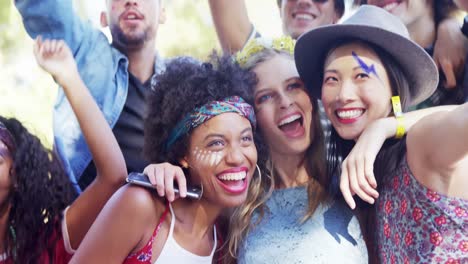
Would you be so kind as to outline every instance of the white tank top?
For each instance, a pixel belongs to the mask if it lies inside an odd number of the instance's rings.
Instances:
[[[217,246],[216,226],[214,229],[214,245],[212,250],[209,256],[200,256],[190,252],[182,247],[177,243],[173,237],[173,233],[175,221],[175,215],[172,208],[171,204],[169,204],[169,208],[171,213],[171,221],[169,234],[161,253],[157,259],[154,263],[163,264],[183,263],[186,264],[212,264],[213,256]]]

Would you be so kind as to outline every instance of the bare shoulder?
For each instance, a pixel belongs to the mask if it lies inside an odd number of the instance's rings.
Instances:
[[[118,210],[127,215],[131,215],[132,217],[136,217],[147,220],[152,221],[159,218],[165,210],[165,204],[163,200],[157,196],[156,192],[153,191],[147,188],[128,184],[121,187],[113,196],[109,202],[110,210]]]

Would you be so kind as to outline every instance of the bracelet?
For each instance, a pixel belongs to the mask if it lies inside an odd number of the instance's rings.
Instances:
[[[400,98],[399,96],[392,96],[391,100],[392,102],[393,111],[396,118],[397,124],[397,126],[395,136],[396,139],[400,139],[404,136],[406,131],[405,130],[403,115]]]
[[[395,136],[396,139],[400,139],[404,136],[406,131],[405,132],[404,119],[401,115],[400,117],[396,117],[397,125]]]
[[[392,96],[391,100],[392,102],[393,111],[395,116],[397,117],[401,117],[403,114],[401,106],[400,97],[398,96]]]

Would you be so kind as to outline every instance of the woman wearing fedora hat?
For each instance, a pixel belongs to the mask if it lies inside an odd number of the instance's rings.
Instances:
[[[374,223],[368,228],[376,227],[376,252],[381,263],[454,263],[467,261],[468,243],[468,203],[466,170],[468,166],[468,140],[460,140],[468,135],[468,104],[461,105],[450,111],[441,111],[414,123],[403,116],[401,111],[424,100],[435,91],[438,81],[437,67],[427,53],[410,39],[407,29],[397,18],[380,8],[362,5],[355,14],[341,24],[319,28],[308,32],[299,39],[295,51],[296,65],[311,94],[322,99],[327,114],[333,126],[330,154],[333,161],[329,169],[332,175],[341,175],[340,187],[346,200],[354,208],[351,193],[355,193],[365,200],[372,202],[376,199]],[[342,171],[339,163],[340,157],[346,157],[358,138],[369,137],[364,131],[371,126],[378,127],[387,132],[387,136],[394,135],[403,140],[389,139],[384,144],[382,150],[378,151],[379,146],[370,146],[370,152],[378,153],[374,165],[373,159],[356,162],[345,160]],[[408,125],[413,125],[404,137]],[[378,181],[372,180],[374,171]],[[391,103],[392,96],[400,96],[396,99]]]

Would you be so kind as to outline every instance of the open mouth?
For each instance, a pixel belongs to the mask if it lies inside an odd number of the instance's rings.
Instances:
[[[301,136],[304,132],[303,122],[304,120],[302,115],[298,114],[293,114],[281,120],[278,124],[278,128],[286,135],[290,137],[294,137]]]
[[[220,184],[226,191],[231,193],[236,194],[244,192],[247,188],[247,170],[243,170],[236,172],[232,172],[222,173],[219,175],[217,175],[217,178],[220,183]]]
[[[123,13],[121,18],[126,21],[134,21],[141,20],[143,19],[143,15],[138,12],[133,10],[130,10]]]

